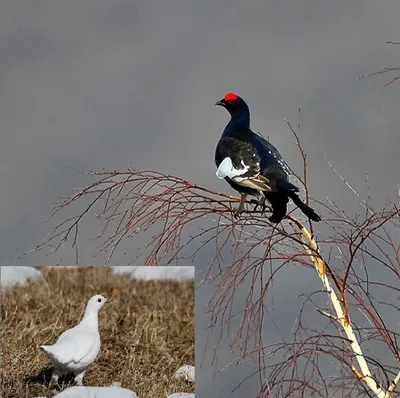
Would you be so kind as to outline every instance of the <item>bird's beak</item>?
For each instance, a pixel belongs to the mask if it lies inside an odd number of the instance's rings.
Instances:
[[[217,106],[220,106],[225,107],[226,103],[224,99],[222,99],[218,101],[213,105]]]

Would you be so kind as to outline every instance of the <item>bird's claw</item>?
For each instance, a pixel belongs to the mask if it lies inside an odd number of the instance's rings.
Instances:
[[[244,210],[237,209],[233,214],[234,218],[237,220],[239,220],[241,215],[243,211]]]
[[[258,207],[259,205],[260,207],[260,205],[259,201],[255,199],[251,199],[249,202],[249,203],[254,205],[253,210],[254,211],[256,211]]]
[[[264,214],[267,207],[265,204],[265,198],[261,198],[260,200],[252,199],[248,202],[251,204],[253,204],[255,205],[253,209],[253,211],[256,211],[260,205],[261,209],[261,214]]]
[[[266,203],[265,205],[266,200],[265,196],[264,196],[257,199],[252,199],[247,203],[255,205],[254,206],[253,211],[256,211],[260,206],[261,208],[261,214],[264,214],[267,208]],[[239,220],[244,210],[244,200],[242,199],[240,204],[238,208],[234,211],[233,215],[236,220]]]
[[[238,207],[233,214],[235,219],[237,220],[239,219],[242,212],[244,211],[246,198],[247,195],[242,194],[240,200],[239,206]]]

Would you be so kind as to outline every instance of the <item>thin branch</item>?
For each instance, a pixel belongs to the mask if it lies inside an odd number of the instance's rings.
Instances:
[[[353,367],[353,370],[357,377],[365,382],[371,390],[375,393],[378,398],[384,398],[388,397],[387,392],[380,387],[372,376],[368,365],[363,354],[360,346],[352,328],[348,311],[343,308],[324,271],[325,267],[321,257],[315,254],[318,250],[317,244],[305,227],[301,223],[294,219],[292,219],[301,232],[309,245],[304,247],[314,265],[316,270],[328,294],[336,313],[336,320],[342,327],[350,343],[351,348],[355,355],[361,370],[361,374],[357,369]],[[314,252],[309,248],[310,246],[314,251]],[[395,388],[399,381],[397,383],[394,387]]]

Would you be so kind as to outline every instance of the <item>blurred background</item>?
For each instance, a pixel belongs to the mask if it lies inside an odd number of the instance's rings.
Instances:
[[[388,88],[379,107],[380,90],[394,74],[359,80],[364,74],[399,65],[400,46],[385,44],[387,40],[400,41],[400,3],[396,0],[364,0],[325,2],[314,0],[266,0],[163,1],[89,0],[85,1],[16,0],[0,2],[0,118],[1,122],[0,171],[1,196],[0,219],[0,265],[48,265],[59,261],[57,254],[47,257],[45,252],[13,259],[36,246],[50,231],[55,222],[46,222],[54,201],[93,180],[81,174],[89,170],[138,168],[158,170],[177,175],[213,189],[231,192],[229,186],[215,177],[214,148],[229,115],[212,105],[228,91],[237,91],[250,104],[253,129],[269,137],[294,170],[300,170],[302,162],[284,118],[296,125],[301,105],[301,139],[310,158],[309,185],[312,196],[323,201],[325,194],[351,212],[356,205],[320,155],[325,154],[339,172],[363,195],[367,190],[365,172],[368,176],[373,202],[379,205],[387,198],[396,199],[400,157],[399,112],[400,84]],[[212,367],[198,368],[198,390],[201,396],[219,396],[236,386],[248,369],[244,366],[218,374],[214,379]],[[80,264],[100,264],[106,259],[100,255],[95,260],[96,244],[90,241],[99,231],[99,221],[87,219],[81,231]],[[204,285],[197,295],[197,343],[202,344],[207,336],[208,319],[203,310],[213,289]],[[282,326],[294,321],[295,310],[277,294]],[[221,366],[235,358],[221,345]],[[309,282],[307,274],[296,278],[296,287],[300,290]],[[122,266],[128,261],[122,253],[112,261]],[[259,387],[255,384],[246,386],[249,396]],[[66,264],[75,261],[72,250],[65,258]],[[63,219],[76,213],[76,208],[63,214]],[[194,264],[201,269],[204,261]]]

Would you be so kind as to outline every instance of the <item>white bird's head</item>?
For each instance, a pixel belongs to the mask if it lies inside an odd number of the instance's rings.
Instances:
[[[89,312],[95,311],[99,311],[102,306],[106,303],[107,299],[102,295],[96,295],[92,297],[91,297],[88,302],[87,304],[86,311],[91,311]]]

